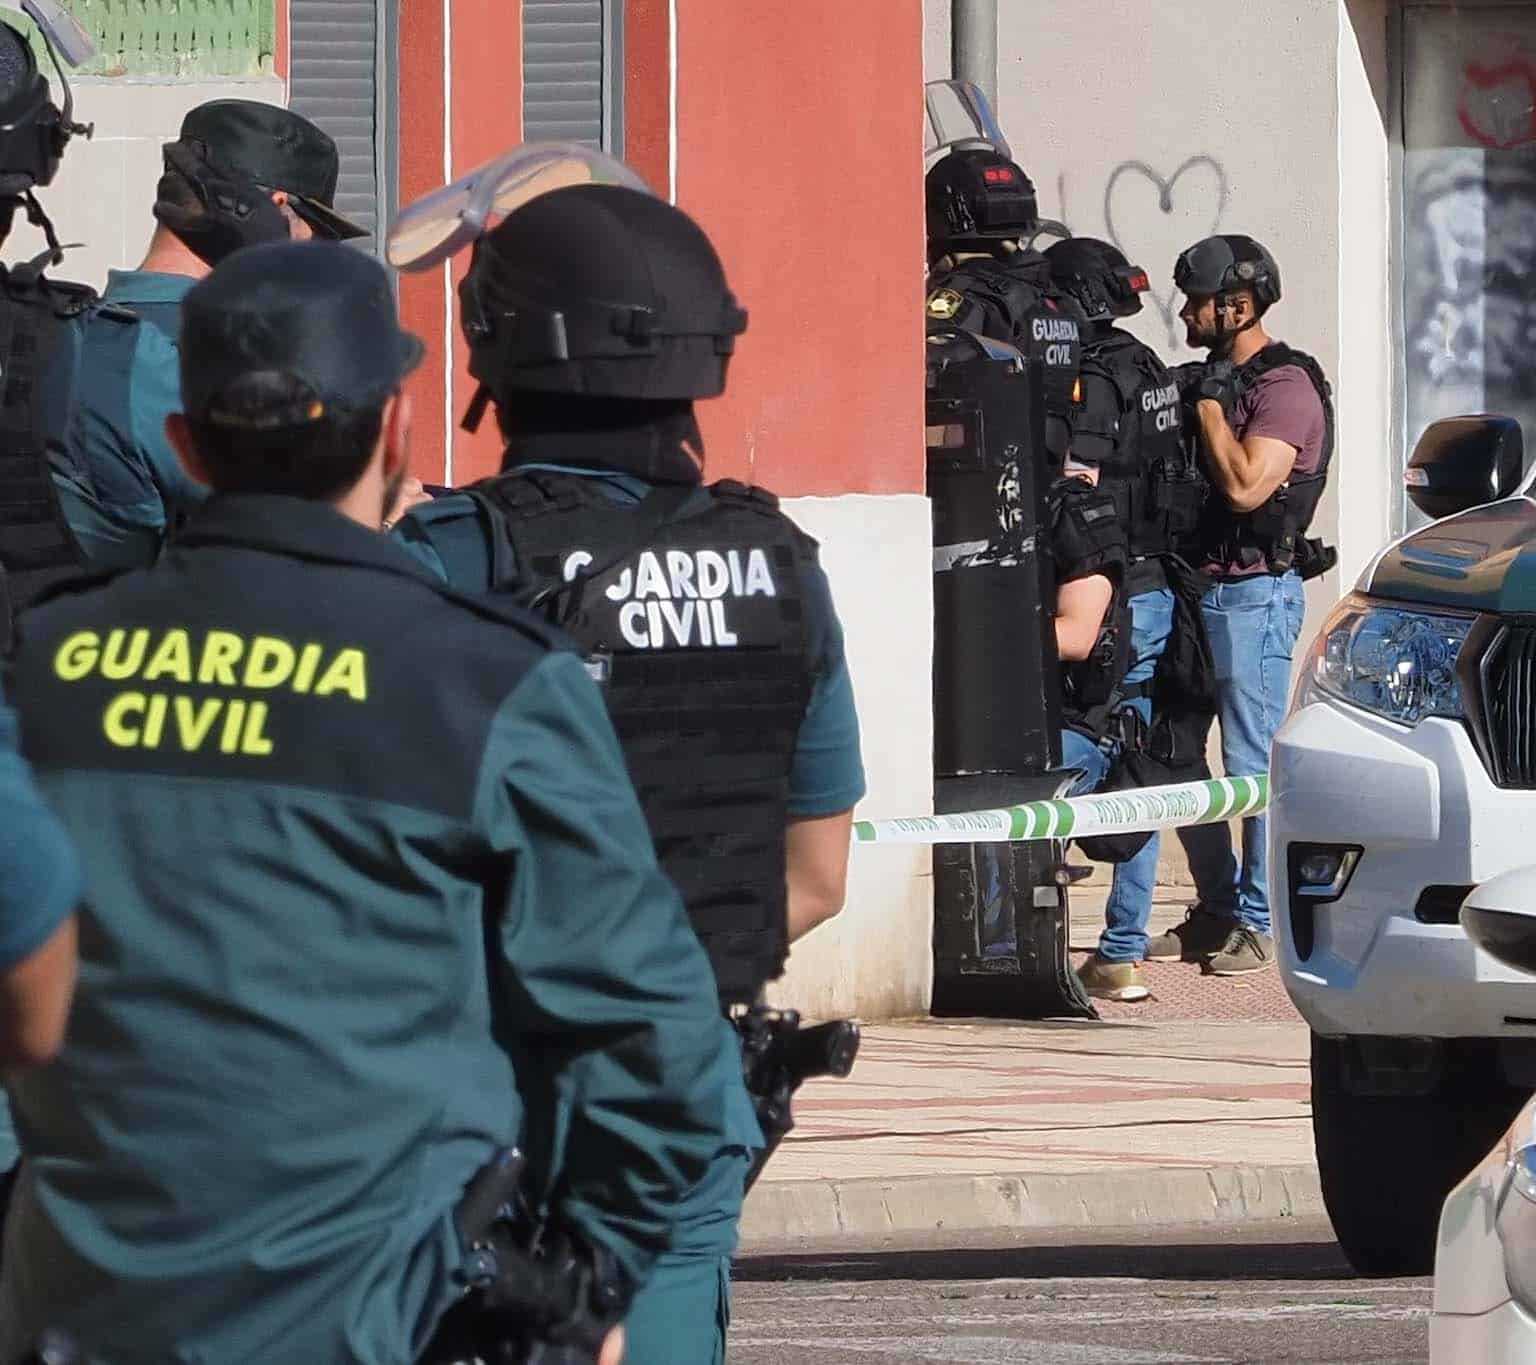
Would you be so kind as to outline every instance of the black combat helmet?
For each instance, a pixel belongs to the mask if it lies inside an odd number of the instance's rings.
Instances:
[[[1021,167],[1006,157],[990,149],[972,148],[949,152],[928,171],[925,181],[926,217],[930,261],[955,250],[974,249],[988,250],[1000,240],[1024,238],[1040,227],[1035,188]]]
[[[73,127],[68,127],[59,108],[52,101],[47,80],[40,71],[33,51],[25,36],[7,23],[0,22],[0,198],[18,198],[36,187],[48,185],[54,177]]]
[[[1088,237],[1074,237],[1054,244],[1045,251],[1053,282],[1082,306],[1090,321],[1101,322],[1135,315],[1143,309],[1140,294],[1150,289],[1147,273],[1139,267],[1132,265],[1120,250],[1108,242]]]
[[[1199,297],[1222,296],[1244,288],[1252,290],[1260,313],[1281,299],[1281,279],[1278,264],[1266,248],[1251,237],[1235,234],[1208,237],[1190,247],[1177,258],[1174,270],[1174,283],[1186,296]]]
[[[544,193],[522,205],[476,242],[471,266],[460,288],[463,329],[470,348],[470,372],[482,385],[468,422],[476,422],[486,396],[520,391],[634,400],[685,402],[721,394],[736,338],[746,329],[746,316],[730,290],[719,257],[704,232],[686,213],[646,192],[611,184],[576,184]]]

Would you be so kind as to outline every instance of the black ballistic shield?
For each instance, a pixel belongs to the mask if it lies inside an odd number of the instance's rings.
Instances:
[[[1058,795],[1064,784],[1060,772],[1060,687],[1050,608],[1055,591],[1042,521],[1047,483],[1041,370],[1009,345],[953,331],[928,337],[927,486],[934,517],[934,605],[935,808],[942,813],[987,808]],[[1020,1017],[1093,1014],[1068,960],[1066,874],[1059,842],[941,846],[935,847],[934,1015]]]

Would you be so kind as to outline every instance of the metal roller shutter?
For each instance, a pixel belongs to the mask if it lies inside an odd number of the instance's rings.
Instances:
[[[597,146],[610,145],[613,113],[611,33],[604,0],[523,0],[523,96],[524,140],[573,140]]]
[[[291,44],[289,97],[290,107],[322,128],[339,145],[340,169],[336,208],[372,232],[376,230],[381,190],[378,156],[379,70],[378,0],[291,0],[290,19]]]

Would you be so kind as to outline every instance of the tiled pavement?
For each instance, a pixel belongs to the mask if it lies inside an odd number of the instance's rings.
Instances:
[[[796,1127],[767,1168],[743,1224],[745,1247],[827,1238],[862,1240],[929,1228],[1077,1225],[1119,1226],[1321,1215],[1311,1143],[1306,1028],[1290,1008],[1275,970],[1236,980],[1201,976],[1195,966],[1162,963],[1149,968],[1155,999],[1139,1006],[1104,1006],[1102,1020],[1005,1023],[918,1022],[867,1027],[859,1061],[848,1080],[810,1082],[796,1100]],[[1072,944],[1090,949],[1103,913],[1088,894],[1075,897]],[[1172,895],[1159,898],[1153,933],[1180,919],[1185,902]]]
[[[767,1168],[764,1180],[883,1178],[945,1174],[1081,1171],[1111,1166],[1295,1165],[1311,1160],[1306,1028],[1298,1022],[1215,1025],[1204,1022],[1156,1024],[1079,1022],[1050,1024],[932,1023],[868,1028],[855,1071],[847,1080],[814,1082],[804,1087],[795,1105],[796,1128]]]

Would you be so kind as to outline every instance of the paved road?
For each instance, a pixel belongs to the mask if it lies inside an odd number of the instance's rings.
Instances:
[[[1136,1233],[1100,1237],[1097,1245],[972,1243],[963,1250],[932,1244],[895,1250],[753,1257],[738,1263],[730,1365],[1234,1365],[1244,1363],[1423,1365],[1427,1360],[1428,1280],[1363,1281],[1352,1278],[1325,1226],[1305,1226],[1217,1238],[1208,1230],[1157,1234],[1155,1245]]]

